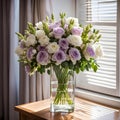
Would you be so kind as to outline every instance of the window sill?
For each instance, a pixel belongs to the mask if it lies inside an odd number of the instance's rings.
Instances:
[[[75,91],[75,95],[78,97],[86,99],[92,101],[102,104],[108,106],[116,108],[120,108],[120,98],[112,97],[113,96],[108,96],[103,94],[91,92],[92,91],[85,90],[78,88],[76,88]]]

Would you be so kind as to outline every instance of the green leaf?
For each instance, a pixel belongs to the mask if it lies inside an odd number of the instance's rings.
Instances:
[[[79,68],[76,68],[76,72],[77,74],[81,71],[80,70]]]
[[[96,72],[98,68],[97,65],[95,65],[93,70],[95,71],[93,72]]]
[[[70,60],[69,65],[69,69],[74,69],[74,66],[72,62]]]
[[[51,73],[49,69],[48,68],[47,72],[50,76],[50,72]]]

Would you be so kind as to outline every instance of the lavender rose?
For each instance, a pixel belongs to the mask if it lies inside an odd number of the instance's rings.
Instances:
[[[66,60],[66,54],[61,50],[57,51],[59,52],[54,53],[54,55],[52,57],[53,61],[56,61],[58,65],[59,64],[60,64]]]
[[[90,46],[89,46],[86,48],[86,52],[90,55],[88,56],[94,57],[95,55],[94,49]]]
[[[59,46],[64,50],[68,49],[68,47],[69,43],[68,43],[67,39],[63,38],[59,40]]]
[[[32,47],[30,47],[27,51],[26,55],[28,60],[31,60],[36,52],[36,50]]]
[[[63,28],[59,27],[57,27],[53,29],[53,35],[56,36],[54,37],[58,39],[62,37],[63,36],[65,32]]]
[[[59,20],[58,22],[52,23],[49,25],[49,29],[51,30],[55,28],[60,26],[61,24],[61,22]]]
[[[78,49],[74,48],[72,48],[69,50],[69,54],[71,61],[74,63],[72,64],[76,64],[76,61],[81,59],[81,55]]]
[[[93,46],[89,45],[88,45],[84,51],[84,55],[87,60],[91,59],[89,58],[94,58],[95,56],[95,51]]]
[[[83,28],[73,27],[71,31],[73,35],[81,35],[83,31]]]
[[[40,51],[39,53],[38,51],[37,58],[36,59],[39,64],[43,65],[47,65],[49,61],[49,56],[47,52],[45,51]]]
[[[40,46],[40,44],[37,48],[38,51],[45,51],[46,49],[46,47],[44,46]]]

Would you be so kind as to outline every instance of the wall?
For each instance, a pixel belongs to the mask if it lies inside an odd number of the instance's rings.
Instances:
[[[59,19],[59,14],[60,12],[64,12],[68,15],[67,16],[75,17],[75,0],[50,0],[52,1],[52,5],[51,12],[53,12],[55,16],[56,19]]]

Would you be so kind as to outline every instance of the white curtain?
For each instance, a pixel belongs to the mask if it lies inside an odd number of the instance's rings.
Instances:
[[[49,98],[50,94],[50,81],[49,77],[47,73],[42,74],[42,75],[39,73],[38,72],[31,76],[28,76],[25,72],[24,65],[21,64],[20,67],[20,104],[25,103],[32,102],[44,99]],[[33,23],[34,24],[39,21],[42,20],[44,20],[46,16],[50,16],[51,12],[51,0],[50,1],[44,0],[27,0],[23,1],[21,0],[20,3],[20,32],[23,33],[26,28],[27,23],[28,21]]]
[[[10,74],[9,83],[9,118],[5,119],[8,120],[8,119],[13,120],[17,120],[18,118],[17,114],[15,114],[14,107],[15,105],[23,103],[31,102],[47,98],[49,97],[49,78],[47,74],[41,75],[38,73],[37,73],[30,77],[27,75],[26,74],[24,70],[24,66],[21,65],[20,68],[20,76],[19,73],[19,66],[17,60],[18,59],[14,52],[17,45],[17,37],[15,34],[15,32],[19,32],[23,33],[28,21],[34,23],[44,19],[46,15],[52,14],[50,13],[49,4],[50,6],[49,2],[46,2],[46,0],[16,0],[12,0],[11,3],[11,7],[10,5],[11,10],[10,13],[12,17],[11,16],[10,23],[10,57],[9,76]],[[7,115],[8,114],[4,115],[7,116]],[[18,93],[19,91],[19,95]]]

